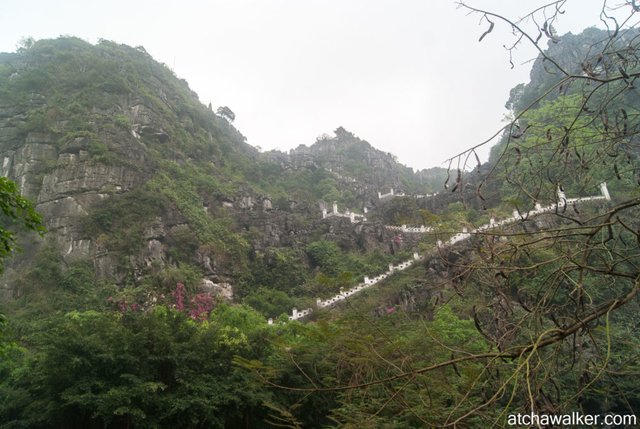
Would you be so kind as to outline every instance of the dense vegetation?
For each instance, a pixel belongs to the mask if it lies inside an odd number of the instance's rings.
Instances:
[[[638,49],[635,32],[609,33],[592,29],[581,36],[553,36],[553,43],[535,63],[531,84],[515,87],[508,103],[514,119],[494,149],[489,163],[473,172],[449,172],[451,191],[430,200],[405,197],[382,203],[375,198],[383,179],[365,159],[388,167],[407,193],[432,192],[429,176],[417,177],[342,128],[292,157],[253,150],[227,120],[200,104],[186,85],[143,51],[103,41],[94,47],[76,38],[34,42],[15,54],[0,55],[0,97],[21,107],[34,92],[48,100],[31,107],[9,140],[16,148],[33,133],[50,133],[65,151],[86,151],[93,165],[119,165],[141,171],[140,183],[125,192],[109,189],[82,219],[79,229],[105,252],[117,255],[126,275],[118,278],[100,275],[90,257],[69,262],[53,238],[32,244],[8,277],[16,293],[1,306],[9,318],[0,335],[0,428],[170,427],[369,427],[376,428],[505,426],[513,413],[633,414],[640,406],[638,313],[639,243],[638,146],[640,125],[633,79],[640,75],[635,59]],[[481,234],[454,248],[434,248],[436,240],[504,215],[558,202],[558,186],[570,197],[595,195],[602,181],[608,182],[613,201],[558,207],[555,213],[525,220],[496,232]],[[316,311],[307,324],[287,319],[291,307],[304,308],[404,259],[420,249],[426,260],[359,295],[337,309]],[[373,206],[372,227],[342,219],[319,221],[319,202]],[[161,238],[169,249],[166,259],[136,266],[136,256],[149,245],[149,223],[168,230]],[[9,184],[5,215],[38,230],[39,218]],[[434,225],[434,232],[421,240],[384,235],[382,224]],[[210,274],[233,281],[236,303],[229,304],[202,287],[201,280]],[[139,98],[156,116],[144,129],[122,109],[130,98]],[[52,160],[40,174],[66,168]],[[556,65],[556,74],[547,74],[543,63]],[[557,16],[546,9],[545,23]]]
[[[327,232],[310,220],[319,217],[317,202],[363,205],[377,190],[376,186],[363,195],[346,186],[340,175],[318,166],[293,166],[277,162],[268,154],[261,156],[228,121],[200,103],[184,81],[177,79],[167,67],[154,61],[141,47],[133,48],[102,40],[95,47],[77,38],[62,38],[54,40],[28,41],[17,53],[0,55],[0,86],[7,123],[1,146],[4,151],[19,150],[25,142],[41,139],[53,145],[60,156],[38,162],[33,172],[25,177],[31,198],[50,199],[44,181],[64,175],[73,167],[67,156],[83,159],[85,164],[135,177],[131,190],[113,184],[96,190],[102,197],[90,205],[87,216],[79,219],[75,235],[92,240],[96,247],[94,254],[110,254],[118,265],[112,270],[117,285],[141,290],[162,282],[165,286],[175,280],[175,269],[205,275],[202,260],[207,258],[218,279],[232,279],[240,299],[259,292],[260,288],[282,292],[288,308],[290,303],[336,292],[338,284],[352,284],[357,276],[374,273],[400,256],[365,248],[348,257],[359,262],[328,273],[314,264],[305,248],[315,241],[322,241]],[[263,223],[275,222],[267,216],[238,220],[235,212],[222,206],[246,197],[266,199],[279,217],[276,221],[306,233],[291,249],[276,244],[264,245]],[[162,239],[167,252],[162,260],[144,267],[132,259],[145,252],[148,243],[149,225],[159,222],[166,231]],[[373,154],[376,150],[347,131],[339,131],[336,140],[339,148],[362,147]],[[420,181],[411,170],[392,161],[389,168],[401,172],[407,186],[417,187]],[[346,168],[362,181],[368,180],[362,158],[352,165],[346,158]],[[272,273],[274,259],[286,271],[297,274],[288,276]],[[196,275],[177,280],[196,288]],[[23,272],[10,273],[15,284],[22,284]],[[281,305],[267,314],[274,317],[287,310]],[[344,242],[341,251],[347,254],[357,249]]]

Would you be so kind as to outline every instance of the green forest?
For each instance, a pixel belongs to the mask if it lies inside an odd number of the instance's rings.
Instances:
[[[621,418],[605,427],[635,427],[640,403],[640,103],[640,33],[631,23],[640,6],[626,1],[630,21],[558,36],[553,28],[563,1],[530,12],[536,31],[527,33],[519,22],[493,12],[460,6],[481,20],[480,41],[499,26],[512,30],[517,44],[531,44],[538,50],[529,81],[504,94],[509,119],[492,144],[488,162],[481,163],[475,146],[451,158],[449,166],[415,172],[343,127],[286,153],[254,149],[234,124],[232,110],[203,105],[187,83],[141,48],[103,40],[95,44],[73,37],[24,41],[14,53],[0,53],[0,155],[4,160],[0,182],[0,428],[420,428],[537,427],[533,423],[513,424],[514,415],[583,415]]]

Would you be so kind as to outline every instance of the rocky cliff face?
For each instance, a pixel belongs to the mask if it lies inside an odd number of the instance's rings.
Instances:
[[[244,275],[247,264],[257,256],[281,248],[295,249],[304,263],[304,247],[318,240],[334,241],[344,252],[393,254],[415,244],[411,238],[394,242],[395,233],[385,230],[381,218],[368,223],[350,222],[348,218],[322,219],[322,210],[337,200],[341,211],[348,209],[362,214],[364,207],[374,208],[379,203],[377,194],[391,189],[424,194],[442,184],[442,176],[417,174],[346,130],[338,127],[335,137],[323,137],[310,147],[300,146],[289,153],[271,152],[262,155],[244,142],[244,137],[224,118],[202,105],[184,81],[178,80],[170,70],[152,60],[144,51],[103,41],[95,47],[77,39],[39,41],[32,48],[17,53],[0,55],[0,173],[18,182],[21,192],[34,201],[44,218],[48,238],[58,250],[62,266],[89,260],[98,276],[123,284],[138,284],[163,271],[191,265],[203,277],[202,286],[232,297],[231,283]]]
[[[434,168],[417,172],[397,162],[393,155],[376,149],[340,126],[335,132],[335,136],[324,135],[318,138],[311,146],[301,145],[287,153],[272,151],[263,154],[265,160],[280,167],[283,175],[295,175],[302,171],[312,172],[313,182],[310,186],[315,192],[314,198],[323,202],[328,209],[334,201],[347,209],[360,213],[366,209],[375,209],[381,202],[378,194],[387,194],[393,190],[397,193],[416,197],[429,195],[440,191],[447,175],[446,170],[441,168]]]
[[[83,230],[82,221],[98,203],[115,195],[128,192],[142,185],[149,176],[145,166],[148,156],[146,147],[134,130],[141,122],[148,126],[154,122],[146,113],[151,110],[139,104],[132,105],[120,104],[113,107],[112,111],[90,114],[87,119],[96,124],[105,122],[117,111],[129,118],[133,126],[130,133],[120,130],[112,136],[105,130],[97,126],[94,132],[76,133],[68,131],[64,118],[55,122],[54,128],[20,133],[25,123],[24,119],[32,116],[34,106],[47,112],[57,108],[44,94],[37,97],[32,95],[33,99],[26,103],[0,106],[0,127],[3,131],[0,138],[0,158],[2,162],[1,174],[11,178],[19,184],[21,192],[35,202],[37,210],[43,215],[46,228],[62,250],[66,262],[96,256],[98,249],[94,239]],[[95,153],[97,144],[100,152],[112,151],[128,161],[105,160]]]
[[[310,146],[301,145],[289,152],[289,161],[294,167],[307,166],[321,167],[331,171],[340,178],[355,183],[361,182],[376,192],[390,188],[411,193],[431,193],[441,188],[446,172],[442,169],[431,169],[438,172],[433,178],[424,172],[414,173],[412,169],[398,163],[394,155],[377,150],[368,143],[340,126],[335,131],[335,137],[324,135]]]
[[[618,51],[633,51],[634,40],[638,37],[638,29],[628,29],[620,33],[613,44],[606,30],[591,27],[578,34],[568,33],[548,41],[545,55],[550,58],[567,72],[578,76],[590,73],[599,78],[614,76],[618,73],[620,69],[629,67],[628,61]],[[520,84],[512,89],[506,107],[518,112],[522,111],[544,95],[545,100],[552,100],[559,96],[577,92],[584,90],[589,90],[589,86],[583,87],[584,82],[578,81],[571,84],[560,86],[558,91],[546,92],[564,77],[550,61],[546,61],[539,55],[533,64],[530,74],[530,82],[526,84]]]
[[[37,210],[43,214],[48,240],[54,241],[65,263],[89,259],[101,275],[123,279],[127,270],[142,274],[148,266],[175,263],[167,254],[167,237],[177,228],[190,222],[182,213],[188,208],[179,206],[179,194],[154,215],[128,219],[128,223],[141,223],[138,250],[129,252],[114,248],[104,236],[106,232],[126,234],[132,225],[119,225],[120,232],[109,228],[117,223],[118,212],[108,213],[99,223],[103,228],[88,228],[87,224],[95,221],[96,212],[133,191],[150,188],[150,181],[161,172],[172,179],[171,164],[189,162],[205,151],[209,154],[198,166],[215,174],[213,165],[222,163],[221,152],[247,154],[251,152],[239,133],[225,121],[206,109],[184,82],[178,81],[168,69],[156,63],[143,51],[106,42],[94,47],[75,38],[38,42],[29,50],[0,56],[0,146],[1,174],[17,182],[22,193],[35,202]],[[129,257],[129,267],[123,267],[122,256]]]

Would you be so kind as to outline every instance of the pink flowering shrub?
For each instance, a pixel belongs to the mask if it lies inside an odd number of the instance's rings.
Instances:
[[[197,294],[190,299],[188,309],[185,303],[187,296],[185,286],[181,283],[177,283],[176,288],[172,293],[172,295],[175,301],[175,308],[180,311],[187,312],[192,319],[202,321],[207,319],[211,310],[215,307],[215,302],[212,295],[208,292],[201,293]]]
[[[187,291],[183,283],[179,282],[171,293],[173,300],[170,306],[181,312],[188,314],[193,320],[203,321],[207,319],[211,311],[215,305],[215,301],[211,293],[207,292],[196,294],[188,300]],[[135,312],[148,309],[154,306],[157,298],[149,299],[141,305],[137,303],[128,304],[125,297],[117,299],[109,295],[107,302],[117,308],[121,313],[125,313],[129,311]],[[160,295],[160,302],[164,300],[164,295]]]
[[[194,296],[191,300],[191,309],[189,313],[191,318],[195,320],[206,320],[210,312],[213,308],[215,304],[213,298],[209,292],[201,293]]]
[[[185,308],[184,303],[185,298],[186,294],[186,290],[185,287],[183,283],[177,283],[176,288],[171,294],[173,297],[175,301],[175,308],[180,311],[184,311]]]

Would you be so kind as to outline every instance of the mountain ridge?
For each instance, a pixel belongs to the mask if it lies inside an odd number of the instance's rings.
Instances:
[[[339,126],[334,137],[325,136],[309,147],[302,145],[286,153],[273,151],[264,153],[247,144],[244,137],[232,124],[230,118],[202,105],[185,80],[178,79],[167,67],[154,61],[143,49],[102,41],[95,46],[74,37],[38,41],[16,53],[0,55],[0,156],[3,160],[1,173],[15,179],[24,194],[34,199],[44,217],[49,239],[59,254],[58,262],[62,268],[89,260],[99,278],[111,279],[121,285],[142,283],[164,271],[186,266],[200,273],[204,280],[223,285],[239,282],[243,272],[260,251],[296,245],[299,263],[308,263],[303,246],[327,234],[318,223],[322,209],[335,202],[358,211],[378,205],[377,194],[392,188],[400,191],[428,193],[445,174],[442,170],[431,170],[437,179],[403,166],[390,154],[382,152]],[[371,242],[358,251],[390,250]],[[356,237],[343,242],[345,249],[355,250]],[[38,254],[33,248],[22,260]],[[11,273],[4,287],[10,289]],[[291,240],[286,235],[308,238]]]

